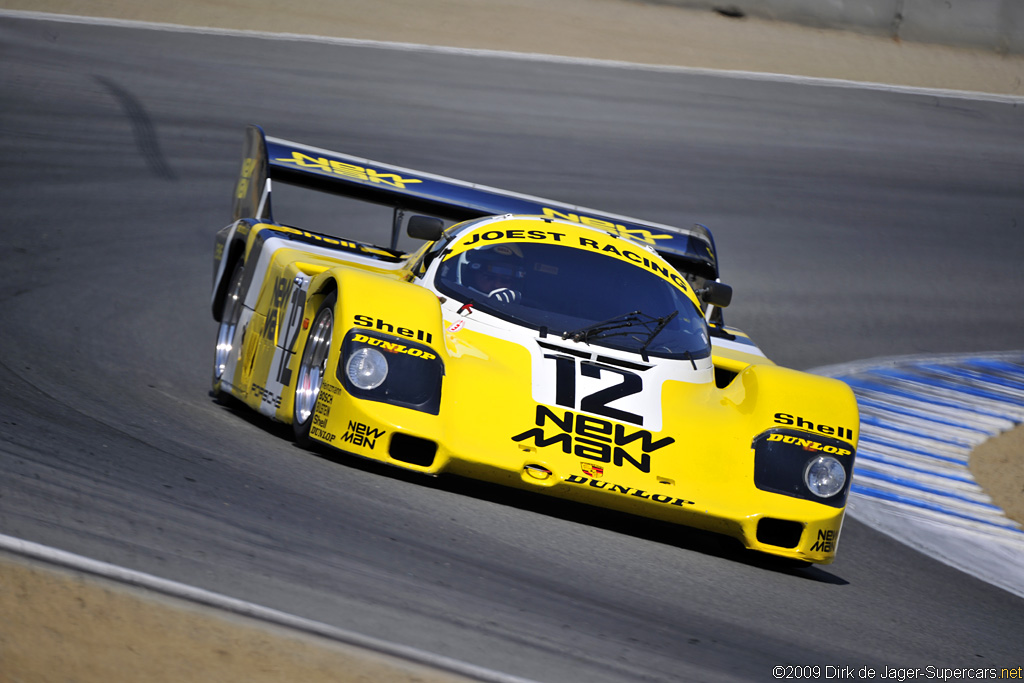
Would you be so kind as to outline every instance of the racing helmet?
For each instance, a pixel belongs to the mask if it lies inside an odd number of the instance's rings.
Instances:
[[[516,244],[504,243],[480,247],[464,252],[460,270],[460,284],[488,293],[499,287],[512,287],[523,279],[526,273],[522,249]]]

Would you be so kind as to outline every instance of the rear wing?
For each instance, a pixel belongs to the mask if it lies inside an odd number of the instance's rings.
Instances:
[[[242,167],[234,199],[234,219],[251,218],[272,221],[271,181],[277,181],[395,208],[391,245],[395,250],[405,214],[425,214],[455,222],[481,217],[506,214],[539,215],[576,222],[603,229],[647,243],[680,270],[714,281],[719,276],[713,237],[704,226],[697,225],[687,229],[649,222],[444,177],[266,136],[259,126],[247,126]]]

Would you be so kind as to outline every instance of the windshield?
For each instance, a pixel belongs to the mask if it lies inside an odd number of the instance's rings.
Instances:
[[[549,334],[577,341],[660,357],[701,358],[711,354],[705,322],[699,310],[680,288],[668,279],[632,261],[558,244],[505,242],[482,246],[449,256],[439,267],[435,281],[439,291],[478,310],[537,329],[546,328]]]

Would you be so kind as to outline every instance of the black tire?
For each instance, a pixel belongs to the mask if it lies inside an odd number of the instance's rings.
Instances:
[[[229,396],[222,388],[222,378],[226,368],[227,361],[234,352],[233,341],[242,310],[242,284],[244,273],[244,262],[240,259],[233,269],[221,307],[220,323],[216,342],[211,395],[220,403],[225,403]]]
[[[309,446],[311,442],[309,435],[315,417],[314,413],[316,404],[327,370],[327,363],[332,339],[335,316],[334,310],[337,299],[337,292],[331,292],[320,305],[314,318],[305,342],[296,378],[293,406],[293,428],[296,442],[303,446]]]

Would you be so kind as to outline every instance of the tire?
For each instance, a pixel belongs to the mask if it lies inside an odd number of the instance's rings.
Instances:
[[[308,447],[311,443],[309,436],[314,417],[315,406],[326,374],[335,318],[334,311],[337,295],[333,291],[319,307],[307,337],[297,373],[293,406],[293,426],[296,443]]]
[[[242,284],[244,272],[244,262],[239,259],[232,272],[222,306],[216,344],[211,393],[216,400],[223,403],[229,396],[221,388],[223,375],[230,357],[235,350],[233,346],[233,341],[242,310]]]

